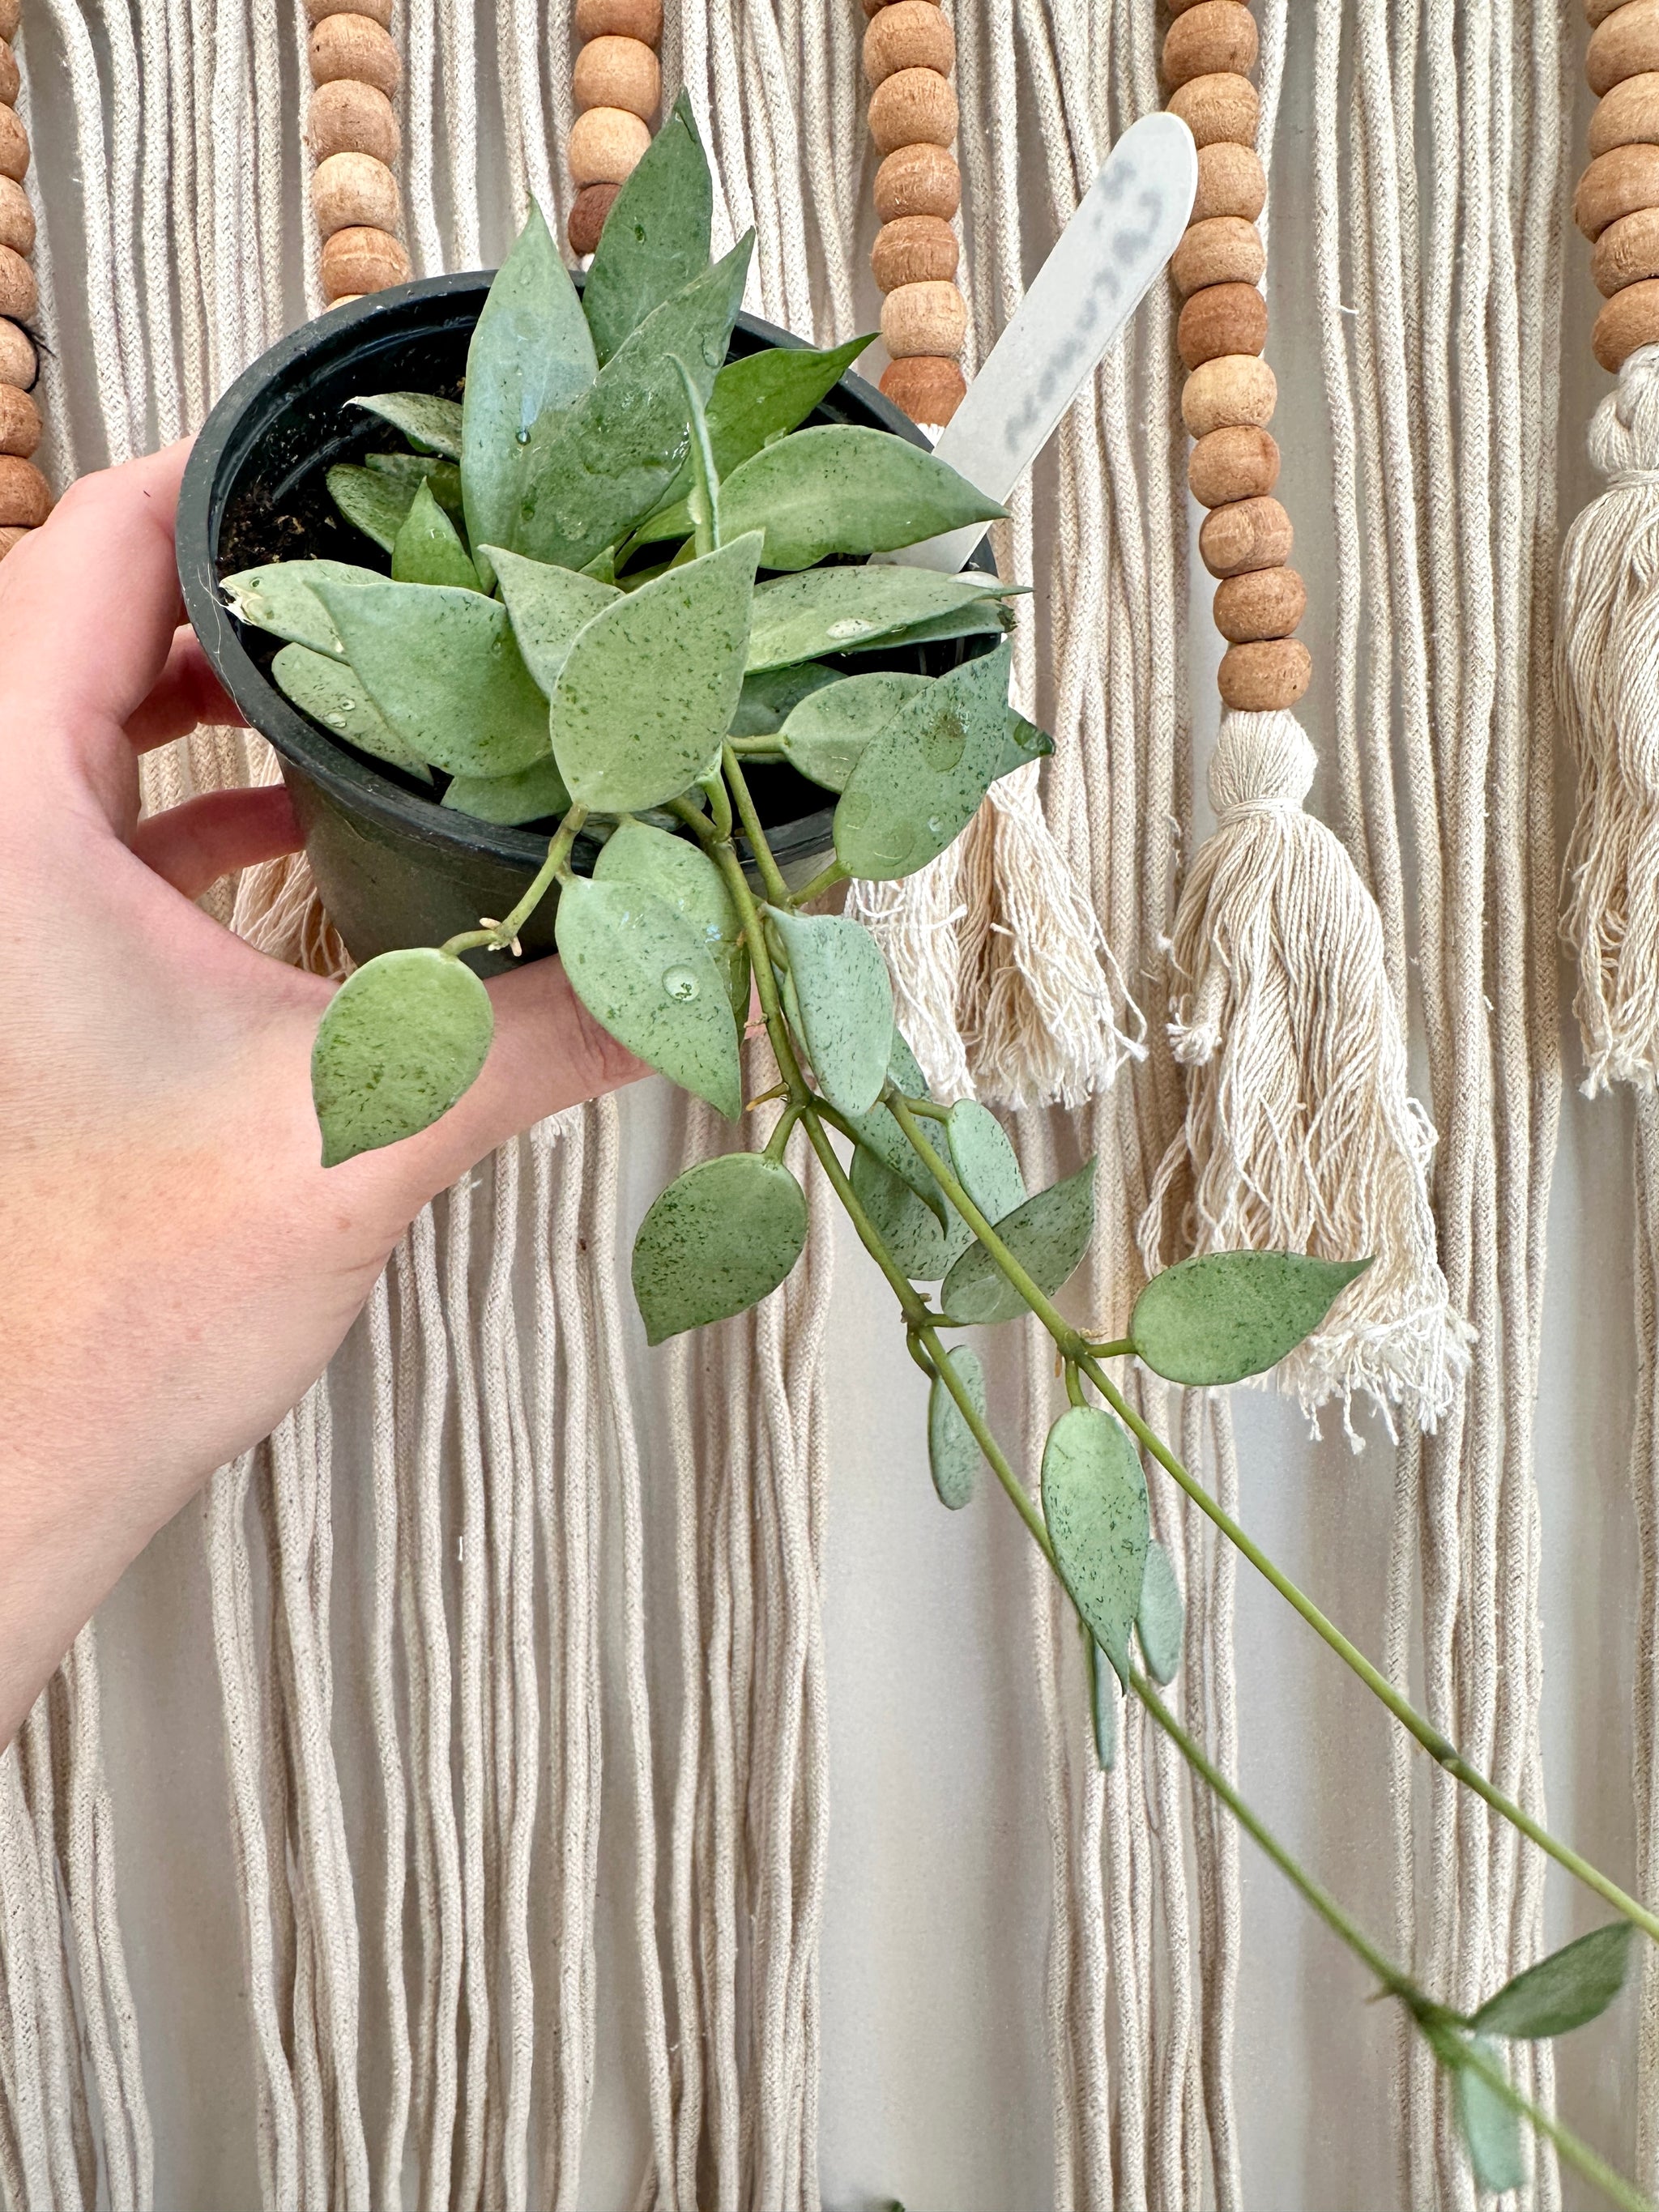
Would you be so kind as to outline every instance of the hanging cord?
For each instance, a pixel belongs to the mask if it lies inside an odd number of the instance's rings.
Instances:
[[[1255,224],[1265,188],[1257,155],[1256,25],[1242,0],[1204,0],[1176,14],[1163,50],[1170,106],[1199,140],[1200,177],[1194,217],[1171,267],[1183,300],[1178,331],[1192,490],[1209,511],[1200,535],[1200,556],[1218,580],[1214,616],[1229,644],[1218,677],[1225,713],[1208,781],[1218,827],[1194,860],[1171,935],[1175,1051],[1190,1069],[1185,1129],[1162,1163],[1141,1233],[1148,1267],[1170,1242],[1197,1251],[1244,1247],[1373,1258],[1325,1326],[1279,1373],[1310,1413],[1334,1395],[1347,1408],[1356,1389],[1429,1425],[1449,1410],[1468,1361],[1468,1328],[1448,1302],[1425,1188],[1434,1133],[1407,1091],[1402,1014],[1389,983],[1378,911],[1337,838],[1303,811],[1317,761],[1291,710],[1309,684],[1310,657],[1293,635],[1306,595],[1289,562],[1292,527],[1274,493],[1279,451],[1267,428],[1277,395],[1266,363],[1265,250]]]
[[[1654,1091],[1659,1072],[1659,51],[1651,8],[1589,0],[1588,81],[1598,100],[1588,129],[1589,163],[1578,179],[1572,215],[1591,246],[1590,272],[1604,299],[1590,338],[1596,361],[1619,381],[1597,408],[1589,432],[1589,455],[1606,486],[1571,526],[1562,553],[1554,691],[1577,765],[1577,811],[1566,857],[1563,932],[1577,960],[1577,1012],[1585,1054],[1585,1095],[1623,1081],[1636,1088],[1635,1318],[1638,1381],[1629,1458],[1643,1582],[1635,1660],[1633,1774],[1639,1894],[1659,1896],[1659,1668],[1653,1631],[1653,1594],[1659,1577],[1659,1422],[1655,1421],[1655,1345],[1659,1314],[1659,1142]],[[1649,1960],[1642,1974],[1635,2180],[1650,2194],[1659,2188],[1659,1979]]]
[[[310,179],[310,202],[320,251],[317,273],[322,301],[333,306],[408,280],[413,268],[402,237],[402,202],[393,167],[401,151],[401,135],[392,101],[400,87],[404,68],[390,32],[392,0],[304,0],[311,27],[307,53],[311,85],[304,134],[314,164]]]
[[[38,224],[23,183],[30,165],[29,135],[17,111],[21,75],[14,46],[20,24],[21,0],[0,0],[0,559],[48,515],[52,501],[46,480],[32,459],[43,435],[41,416],[32,394],[39,380],[39,356],[29,327],[36,319],[40,293],[31,264]]]
[[[892,884],[855,884],[848,907],[877,934],[894,975],[900,1022],[934,1089],[943,1097],[973,1095],[1008,1106],[1081,1103],[1110,1086],[1126,1057],[1139,1052],[1141,1023],[1095,911],[1048,823],[1036,763],[995,784],[967,836],[917,875]],[[974,266],[986,274],[973,330],[957,278],[961,174],[951,152],[959,107],[949,78],[957,48],[950,21],[933,0],[866,0],[865,72],[872,88],[868,125],[882,161],[873,185],[879,228],[870,262],[884,298],[881,333],[893,358],[881,387],[913,416],[935,428],[950,419],[965,389],[957,358],[982,354],[1018,306],[1025,279],[1018,249],[1019,179],[1011,161],[1019,95],[1011,24],[990,10],[1000,97],[993,131],[964,142],[973,194]],[[1043,144],[1065,167],[1054,224],[1061,227],[1095,169],[1075,173],[1063,118],[1051,97]],[[1031,490],[1028,483],[1014,495],[1014,521],[998,546],[1005,573],[1032,573]],[[1035,639],[1029,625],[1016,633],[1015,696],[1026,704],[1036,696]],[[963,37],[981,37],[976,15],[962,10]]]
[[[580,258],[592,254],[615,198],[650,143],[651,125],[661,101],[661,0],[576,0],[573,27],[580,45],[570,81],[575,115],[565,133],[567,167],[578,194],[568,216],[567,234],[571,249]]]

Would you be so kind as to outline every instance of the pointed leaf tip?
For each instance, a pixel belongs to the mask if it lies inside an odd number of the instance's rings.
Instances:
[[[1180,1262],[1152,1279],[1136,1302],[1129,1331],[1138,1356],[1154,1373],[1184,1385],[1214,1387],[1235,1382],[1273,1367],[1317,1328],[1340,1293],[1371,1265],[1370,1260],[1331,1261],[1289,1253],[1240,1251],[1203,1255]]]

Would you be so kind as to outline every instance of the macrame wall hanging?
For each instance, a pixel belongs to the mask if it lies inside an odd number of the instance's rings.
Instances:
[[[1578,808],[1567,857],[1563,932],[1577,960],[1577,1011],[1586,1060],[1585,1095],[1626,1083],[1634,1091],[1637,1389],[1630,1461],[1641,1564],[1633,1723],[1638,1885],[1644,1897],[1659,1893],[1659,13],[1651,5],[1589,0],[1588,82],[1597,99],[1572,209],[1578,228],[1591,243],[1590,273],[1604,299],[1590,338],[1596,362],[1619,380],[1598,407],[1589,431],[1589,457],[1607,486],[1574,521],[1563,549],[1556,673],[1557,701],[1578,766]],[[1644,1960],[1638,2051],[1637,2182],[1651,2194],[1659,2183],[1659,1972]]]
[[[206,1503],[214,1641],[223,1711],[258,2087],[263,2200],[307,2208],[380,2202],[411,2156],[427,2201],[575,2205],[597,2060],[596,1870],[605,1753],[623,1778],[606,1855],[630,1866],[627,1970],[640,1992],[650,2168],[641,2203],[814,2206],[827,1737],[819,1579],[829,1466],[823,1338],[833,1255],[817,1218],[805,1267],[714,1358],[682,1340],[664,1358],[672,1437],[673,1616],[653,1620],[653,1669],[678,1670],[672,1742],[647,1696],[642,1476],[615,1304],[618,1118],[600,1105],[533,1133],[477,1171],[412,1228],[356,1339],[267,1447],[217,1477]],[[1391,16],[1382,0],[1317,12],[1316,261],[1336,479],[1340,589],[1332,711],[1345,837],[1382,915],[1373,963],[1358,884],[1299,811],[1295,725],[1238,732],[1241,775],[1263,746],[1285,767],[1256,806],[1221,823],[1185,913],[1237,913],[1227,854],[1260,842],[1350,931],[1391,1066],[1408,977],[1389,738],[1399,714],[1425,872],[1419,951],[1432,1102],[1445,1136],[1436,1196],[1449,1301],[1431,1275],[1417,1314],[1471,1314],[1494,1352],[1467,1415],[1455,1398],[1427,1447],[1407,1440],[1391,1567],[1389,1666],[1406,1679],[1421,1562],[1422,1662],[1434,1718],[1538,1809],[1538,1572],[1530,1462],[1544,1208],[1553,1142],[1553,1039],[1536,956],[1551,876],[1539,562],[1548,557],[1559,32],[1547,0],[1513,20]],[[459,0],[414,0],[394,17],[279,17],[265,0],[104,9],[96,53],[74,0],[39,0],[66,64],[76,121],[37,252],[49,473],[58,482],[201,421],[209,401],[295,311],[283,162],[320,48],[307,120],[318,221],[303,240],[312,303],[446,267],[474,267],[535,193],[574,244],[642,143],[651,72],[602,42],[661,43],[661,82],[689,89],[717,175],[717,245],[758,231],[753,299],[771,319],[820,337],[870,326],[856,312],[868,35],[852,0],[504,0],[493,48]],[[1170,315],[1151,304],[1059,440],[1041,502],[1022,492],[999,550],[1018,573],[1047,579],[1019,637],[1021,681],[1059,750],[985,816],[959,874],[883,919],[928,1060],[957,1091],[1087,1105],[1018,1116],[1030,1173],[1085,1134],[1103,1158],[1093,1298],[1101,1317],[1127,1304],[1149,1200],[1200,1194],[1218,1137],[1232,1143],[1225,1081],[1237,1036],[1187,1079],[1160,1020],[1144,1035],[1103,945],[1117,949],[1136,996],[1154,1003],[1193,812],[1182,610],[1187,532]],[[1042,1709],[1054,1911],[1044,2014],[1054,2080],[1057,2206],[1239,2202],[1231,1993],[1242,1942],[1231,1827],[1190,1812],[1171,1756],[1127,1721],[1111,1774],[1089,1738],[1075,1640],[1033,1572],[1033,1650]],[[0,1765],[0,2069],[40,2063],[27,2134],[0,2130],[0,2183],[20,2203],[89,2204],[99,2114],[111,2203],[153,2197],[137,2031],[120,1950],[91,1631]],[[1146,0],[957,1],[970,368],[1113,139],[1169,90]],[[1471,1992],[1529,1954],[1540,1885],[1449,1784],[1431,1784],[1434,1840],[1419,1936],[1412,1770],[1395,1773],[1402,1949],[1446,1990]],[[1224,1765],[1234,1758],[1231,1562],[1194,1515],[1159,1531],[1184,1564],[1187,1711]],[[337,943],[294,868],[255,872],[236,896],[236,925],[285,956],[335,967]],[[1412,2203],[1462,2203],[1462,2170],[1430,2077],[1402,2069]],[[152,804],[273,771],[240,733],[204,733],[145,764]],[[1235,121],[1206,167],[1247,175],[1239,134],[1271,155],[1286,0],[1262,0],[1260,122]],[[336,1547],[362,1544],[368,1595],[360,1685],[330,1665]],[[1224,1409],[1193,1397],[1181,1423],[1226,1504],[1237,1484]],[[1238,0],[1178,10],[1172,47],[1243,39]],[[950,388],[942,301],[912,333],[933,391]],[[61,318],[92,368],[99,420],[73,420]],[[1381,1113],[1384,1160],[1413,1156],[1403,1079]],[[955,283],[939,259],[884,262],[892,288]],[[1039,1347],[1025,1389],[1036,1434],[1053,1387]],[[1401,1281],[1421,1256],[1421,1213],[1407,1204]],[[1238,118],[1237,86],[1175,94]],[[1476,926],[1491,896],[1503,920],[1488,970]],[[1020,861],[1028,832],[1065,862],[1054,877]],[[1369,1346],[1362,1376],[1403,1376],[1396,1352]],[[1194,919],[1188,945],[1198,1023],[1208,1018]],[[685,1129],[688,1160],[716,1141],[699,1115]]]

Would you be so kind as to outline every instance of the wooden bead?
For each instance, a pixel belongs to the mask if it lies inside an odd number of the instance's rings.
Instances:
[[[572,252],[583,258],[596,251],[604,223],[620,190],[618,184],[601,183],[586,185],[579,193],[568,218],[567,234]]]
[[[596,106],[576,117],[567,142],[567,162],[572,179],[580,187],[593,183],[623,184],[632,172],[651,142],[651,132],[643,119],[624,110]]]
[[[381,228],[356,225],[338,231],[323,243],[320,270],[323,290],[331,304],[346,295],[372,293],[409,281],[412,273],[409,255],[399,241]]]
[[[884,294],[909,283],[954,281],[959,261],[959,244],[949,223],[936,216],[904,216],[881,227],[872,251],[871,265],[877,285]],[[915,0],[915,4],[928,4],[928,0]]]
[[[38,289],[29,264],[11,247],[0,246],[0,315],[24,324],[33,319],[38,305]]]
[[[955,64],[955,41],[952,29],[935,0],[895,0],[870,21],[863,41],[863,64],[866,80],[873,88],[901,70],[922,67],[948,76]]]
[[[910,356],[892,362],[881,376],[880,389],[915,422],[939,427],[948,423],[966,392],[966,384],[957,362],[938,356]]]
[[[1212,509],[1267,495],[1274,489],[1279,472],[1279,452],[1276,442],[1267,429],[1249,424],[1218,428],[1195,441],[1188,458],[1188,486],[1199,504]]]
[[[0,177],[0,242],[25,256],[32,252],[35,236],[35,222],[31,205],[21,186],[9,177]]]
[[[1194,222],[1231,216],[1253,223],[1259,218],[1266,202],[1266,177],[1261,161],[1253,148],[1218,140],[1200,149],[1198,156],[1199,182],[1190,220]]]
[[[309,46],[310,68],[315,85],[344,80],[371,86],[389,97],[399,86],[401,66],[396,47],[386,30],[366,15],[346,13],[325,17],[313,30]]]
[[[27,333],[13,322],[0,319],[0,382],[27,391],[33,386],[38,374],[38,358],[34,346]]]
[[[0,454],[0,526],[34,527],[44,522],[51,511],[51,495],[44,477],[31,461],[15,456]]]
[[[604,36],[622,36],[637,40],[655,49],[660,45],[663,21],[662,0],[576,0],[573,28],[579,40],[588,40]]]
[[[1267,306],[1262,295],[1251,285],[1232,283],[1210,287],[1192,295],[1182,307],[1177,330],[1177,343],[1183,364],[1190,372],[1204,362],[1221,356],[1259,355],[1265,346],[1267,324]]]
[[[956,137],[958,120],[957,98],[949,81],[933,69],[910,68],[897,70],[876,88],[869,105],[869,130],[876,146],[884,155],[923,143],[947,149]]]
[[[1231,643],[1243,643],[1290,636],[1305,613],[1307,592],[1304,580],[1295,569],[1282,566],[1242,574],[1219,582],[1213,599],[1213,618],[1218,632]]]
[[[340,14],[351,13],[370,19],[381,27],[389,31],[392,16],[392,0],[304,0],[307,20],[313,27],[325,17]]]
[[[1592,159],[1625,144],[1659,143],[1659,73],[1647,72],[1626,79],[1609,91],[1599,102],[1592,114],[1588,136],[1588,149]]]
[[[883,224],[911,216],[934,216],[946,220],[956,215],[961,201],[960,173],[955,159],[946,149],[929,143],[902,147],[881,162],[874,181],[874,205]]]
[[[15,547],[31,533],[27,526],[0,526],[0,562],[3,560]]]
[[[1237,425],[1265,426],[1273,416],[1277,394],[1275,376],[1270,367],[1258,356],[1224,354],[1202,362],[1186,380],[1182,398],[1183,421],[1190,434],[1200,440],[1221,428]]]
[[[578,53],[573,74],[573,89],[578,110],[607,107],[625,111],[647,121],[657,111],[661,94],[660,66],[653,47],[636,39],[608,34],[591,40]]]
[[[0,37],[0,103],[8,106],[15,106],[20,88],[21,80],[19,68],[10,45],[3,37]]]
[[[1307,647],[1292,638],[1231,645],[1224,655],[1218,673],[1218,684],[1224,705],[1233,711],[1262,713],[1285,709],[1296,704],[1307,691],[1311,675],[1311,659]]]
[[[1628,356],[1641,347],[1659,342],[1659,278],[1634,283],[1616,293],[1606,301],[1597,318],[1591,337],[1595,359],[1604,369],[1615,374]]]
[[[1586,74],[1592,91],[1599,96],[1625,79],[1659,69],[1659,0],[1627,0],[1599,25],[1591,36],[1586,55]]]
[[[1607,227],[1597,241],[1591,257],[1591,275],[1602,295],[1610,295],[1637,281],[1659,276],[1659,207],[1635,211]]]
[[[963,295],[953,283],[932,282],[905,284],[889,293],[884,300],[880,320],[881,337],[894,359],[912,356],[957,356],[966,335],[966,308]]]
[[[1294,539],[1289,514],[1275,497],[1263,495],[1215,509],[1207,515],[1200,533],[1200,552],[1210,573],[1218,577],[1229,577],[1253,570],[1285,566],[1289,559]]]
[[[0,175],[21,183],[27,172],[30,157],[28,137],[22,124],[11,107],[0,106]]]
[[[1172,21],[1163,47],[1163,67],[1165,82],[1177,88],[1200,76],[1226,72],[1246,74],[1255,66],[1258,52],[1257,27],[1249,8],[1238,0],[1200,0]]]
[[[1259,283],[1266,267],[1265,249],[1254,222],[1238,217],[1221,216],[1190,222],[1172,258],[1171,271],[1178,292],[1183,299],[1203,288],[1227,283]],[[1239,0],[1224,0],[1224,4],[1237,5]]]
[[[9,42],[15,39],[21,19],[21,0],[0,0],[0,35]]]
[[[35,452],[42,434],[42,423],[38,407],[27,392],[0,382],[0,454],[27,458]]]
[[[320,162],[343,151],[363,153],[391,167],[400,154],[400,134],[396,115],[387,94],[372,85],[342,79],[319,86],[310,97],[305,136],[313,157]]]
[[[1259,98],[1255,88],[1248,79],[1230,72],[1196,76],[1177,88],[1168,101],[1168,109],[1187,123],[1200,149],[1221,141],[1253,146],[1259,125]]]
[[[394,234],[399,224],[400,208],[398,183],[389,167],[368,155],[341,151],[319,165],[311,179],[312,204],[319,235],[324,240],[349,227],[364,226]]]
[[[1592,161],[1581,178],[1574,198],[1574,220],[1585,236],[1595,240],[1610,223],[1639,210],[1659,204],[1659,146],[1632,144],[1609,150]]]

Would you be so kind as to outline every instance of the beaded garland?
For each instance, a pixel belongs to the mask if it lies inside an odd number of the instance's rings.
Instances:
[[[1306,606],[1306,586],[1288,563],[1294,538],[1290,516],[1275,495],[1280,452],[1268,428],[1276,406],[1276,380],[1264,358],[1268,316],[1261,286],[1267,259],[1257,222],[1266,199],[1266,176],[1254,149],[1260,106],[1250,76],[1259,52],[1256,26],[1246,0],[1172,0],[1173,16],[1162,52],[1169,110],[1188,123],[1198,145],[1200,178],[1191,220],[1170,267],[1182,302],[1176,342],[1186,374],[1182,416],[1192,439],[1188,477],[1194,496],[1208,511],[1200,535],[1200,556],[1218,582],[1212,616],[1227,644],[1217,679],[1226,707],[1248,713],[1290,708],[1304,696],[1311,675],[1310,654],[1294,635]]]
[[[1593,246],[1591,274],[1605,301],[1594,327],[1592,347],[1601,368],[1614,373],[1637,348],[1659,343],[1659,0],[1585,0],[1585,13],[1592,29],[1586,58],[1587,76],[1598,101],[1589,131],[1589,162],[1580,179],[1574,202],[1575,221]]]
[[[392,100],[400,82],[401,64],[390,30],[391,0],[304,0],[311,30],[308,53],[313,84],[307,121],[306,138],[316,164],[311,180],[311,202],[321,242],[320,279],[326,303],[334,305],[407,281],[413,270],[402,237],[401,200],[393,166],[400,153],[400,137]]]
[[[15,110],[21,78],[12,46],[20,22],[21,0],[0,0],[0,559],[46,519],[52,504],[48,485],[32,459],[43,432],[39,410],[32,395],[38,374],[38,356],[28,330],[38,304],[36,283],[30,263],[36,233],[33,212],[22,184],[31,159],[27,132]]]
[[[880,379],[881,390],[915,420],[938,428],[951,420],[966,390],[959,363],[967,331],[966,306],[956,280],[960,247],[951,223],[960,204],[960,173],[952,153],[959,117],[951,77],[955,58],[954,33],[938,0],[861,0],[868,21],[863,46],[864,69],[871,91],[868,115],[871,137],[883,158],[875,179],[874,203],[882,224],[872,252],[872,269],[884,297],[879,328],[891,360]]]
[[[579,258],[592,254],[616,196],[650,143],[653,122],[661,100],[659,53],[663,19],[661,0],[576,0],[574,27],[580,45],[573,72],[573,91],[578,112],[567,144],[567,166],[579,192],[568,217],[567,235],[571,249]]]

